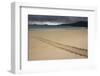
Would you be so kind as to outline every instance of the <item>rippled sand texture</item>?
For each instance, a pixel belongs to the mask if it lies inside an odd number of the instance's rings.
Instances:
[[[44,29],[40,30],[29,30],[28,35],[29,33],[29,43],[28,56],[28,60],[47,60],[62,59],[72,59],[87,58],[88,56],[88,49],[87,51],[88,45],[88,32],[86,28],[76,28],[74,29],[48,29],[44,30],[46,29],[42,30]]]

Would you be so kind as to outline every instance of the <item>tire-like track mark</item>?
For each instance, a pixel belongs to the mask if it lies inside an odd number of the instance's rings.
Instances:
[[[76,47],[68,45],[63,45],[65,44],[60,43],[50,40],[39,37],[34,37],[34,38],[39,40],[48,44],[56,47],[60,49],[62,49],[71,53],[77,54],[77,55],[85,57],[88,57],[88,52],[87,51],[89,50],[85,49]]]

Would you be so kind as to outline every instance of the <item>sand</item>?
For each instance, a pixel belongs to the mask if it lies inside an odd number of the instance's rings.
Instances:
[[[46,29],[42,30],[44,29],[40,30],[29,30],[28,35],[29,33],[29,38],[28,36],[29,42],[28,56],[28,60],[45,60],[60,59],[72,59],[87,58],[88,56],[88,50],[87,52],[88,44],[88,32],[86,28],[73,28],[75,29],[71,28],[73,29],[48,29],[44,30]],[[76,48],[71,48],[74,47]]]

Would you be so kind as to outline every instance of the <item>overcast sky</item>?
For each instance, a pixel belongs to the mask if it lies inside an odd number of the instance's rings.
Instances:
[[[28,24],[54,24],[52,25],[56,24],[54,25],[66,23],[67,24],[73,23],[81,21],[88,21],[88,18],[86,17],[81,17],[67,16],[54,16],[40,15],[28,15]]]

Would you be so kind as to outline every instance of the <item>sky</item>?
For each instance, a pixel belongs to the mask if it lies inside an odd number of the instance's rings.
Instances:
[[[53,25],[64,24],[68,24],[77,22],[82,21],[88,21],[88,18],[87,17],[83,17],[69,16],[52,16],[48,15],[50,16],[46,15],[28,15],[28,24],[38,24],[39,25],[44,24]]]

